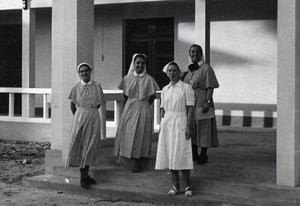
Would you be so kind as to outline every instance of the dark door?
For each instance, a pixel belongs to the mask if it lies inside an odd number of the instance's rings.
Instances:
[[[22,85],[22,25],[0,25],[0,87],[21,87]],[[8,113],[8,94],[0,94],[0,113]],[[16,93],[15,98],[15,114],[21,114],[21,95]]]
[[[126,66],[123,71],[123,75],[127,74],[131,61],[132,55],[135,53],[142,53],[146,54],[147,58],[147,73],[154,77],[157,82],[161,88],[169,83],[169,80],[165,73],[162,72],[163,66],[174,59],[174,18],[156,18],[154,19],[129,19],[125,21],[126,34],[125,51],[125,64]]]

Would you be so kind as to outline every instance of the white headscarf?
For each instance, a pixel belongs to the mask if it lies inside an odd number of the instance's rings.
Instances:
[[[135,53],[132,58],[132,60],[128,71],[127,75],[135,71],[134,62],[135,58],[137,55],[141,55],[145,57],[145,61],[146,59],[146,55],[141,53]],[[146,73],[146,63],[143,71],[142,74],[145,73]]]
[[[171,63],[173,63],[177,64],[178,67],[180,72],[180,76],[182,76],[184,74],[185,70],[182,69],[176,61],[172,61],[170,62],[164,66],[163,70],[161,70],[165,73],[167,73],[168,68]]]
[[[86,62],[83,62],[78,65],[76,70],[80,81],[81,80],[82,80],[79,69],[80,69],[81,66],[86,66],[90,68],[91,72],[91,77],[90,78],[92,82],[93,80],[93,69],[91,65]]]

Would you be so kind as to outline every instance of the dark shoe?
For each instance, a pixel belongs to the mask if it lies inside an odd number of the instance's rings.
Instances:
[[[81,187],[85,188],[85,189],[89,188],[89,183],[87,178],[85,177],[81,177],[80,179],[80,183]]]
[[[201,155],[200,155],[198,160],[197,158],[197,164],[201,164],[199,165],[204,164],[208,162],[208,156],[206,155]]]
[[[92,185],[96,184],[96,180],[92,178],[88,175],[87,178],[87,182],[91,185]]]

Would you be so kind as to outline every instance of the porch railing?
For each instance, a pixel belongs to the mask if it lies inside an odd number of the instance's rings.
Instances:
[[[8,113],[7,115],[3,115],[3,113],[0,117],[0,121],[25,122],[46,123],[51,123],[51,119],[49,116],[49,108],[51,100],[51,89],[45,88],[8,88],[0,87],[0,94],[8,94]],[[43,116],[41,117],[35,117],[34,112],[35,99],[34,97],[38,95],[42,95],[43,99]],[[21,94],[22,96],[22,109],[21,116],[16,116],[15,113],[14,109],[15,105],[15,94]]]
[[[49,115],[49,108],[51,108],[51,89],[47,88],[14,88],[0,87],[0,94],[9,94],[8,107],[8,114],[0,115],[0,121],[15,122],[22,122],[45,123],[51,123],[51,118]],[[123,95],[121,90],[104,90],[104,102],[99,110],[101,118],[101,136],[103,139],[106,138],[106,131],[108,127],[117,127],[123,110],[124,100]],[[159,109],[160,105],[160,92],[158,92],[155,100],[153,105],[154,115],[154,129],[158,129],[160,121]],[[43,108],[43,113],[42,117],[36,117],[30,110],[34,110],[34,106],[35,104],[34,100],[37,95],[43,95],[43,103],[42,110]],[[15,98],[15,94],[22,94],[22,112],[21,116],[16,116],[14,110]],[[108,121],[106,116],[107,112],[107,103],[113,101],[114,103],[114,121]],[[28,103],[23,103],[31,98],[33,98],[33,102],[27,108]]]

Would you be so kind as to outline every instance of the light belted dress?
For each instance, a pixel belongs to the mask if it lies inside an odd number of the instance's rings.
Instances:
[[[211,66],[204,62],[198,67],[198,69],[192,72],[190,70],[185,77],[183,81],[191,85],[194,91],[195,95],[195,100],[194,113],[197,108],[203,107],[206,99],[206,92],[207,88],[218,88],[219,84],[216,77],[214,72]],[[194,130],[194,134],[192,139],[193,143],[199,147],[218,147],[219,145],[216,120],[215,118],[210,118],[212,119],[198,120],[195,119],[195,124],[193,124]],[[212,100],[211,106],[214,106],[213,99]]]
[[[153,131],[153,121],[151,109],[148,100],[151,95],[155,94],[159,87],[153,77],[144,72],[138,75],[135,71],[125,76],[122,80],[118,87],[118,88],[123,90],[123,92],[128,98],[124,107],[119,123],[116,134],[114,150],[114,156],[120,156],[130,158],[134,158],[149,157],[151,150],[151,139]]]
[[[180,80],[173,86],[170,84],[164,87],[161,94],[161,108],[164,108],[165,112],[164,116],[161,120],[161,124],[158,143],[156,161],[155,169],[163,169],[180,170],[184,170],[193,169],[192,151],[191,142],[191,138],[186,140],[187,112],[187,106],[194,106],[194,93],[191,85],[185,83]]]
[[[86,83],[81,80],[81,81],[74,85],[70,93],[68,98],[76,105],[76,110],[70,134],[70,145],[69,149],[67,153],[67,157],[66,166],[68,166],[84,168],[86,166],[97,165],[99,161],[100,143],[101,135],[100,131],[101,127],[100,116],[98,111],[97,106],[101,104],[103,100],[103,91],[100,84],[96,82],[92,81]]]

